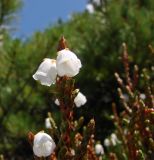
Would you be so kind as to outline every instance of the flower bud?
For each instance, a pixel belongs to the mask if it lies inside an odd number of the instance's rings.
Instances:
[[[51,84],[55,83],[57,74],[56,65],[56,61],[53,59],[45,58],[43,62],[40,65],[37,71],[36,72],[33,76],[33,77],[35,80],[39,80],[40,81],[42,85],[51,86]]]
[[[117,143],[118,141],[118,139],[115,133],[112,133],[111,136],[111,142],[114,147]]]
[[[146,99],[146,95],[143,93],[141,93],[140,96],[141,99],[144,100]]]
[[[50,118],[46,118],[45,121],[45,126],[47,129],[51,129],[52,128],[50,120]]]
[[[64,49],[60,51],[59,50],[56,63],[58,75],[61,77],[64,76],[73,77],[78,74],[81,67],[82,66],[80,61],[74,53],[67,49]]]
[[[104,141],[104,146],[107,147],[111,146],[111,143],[109,139],[107,137]]]
[[[86,97],[80,92],[79,92],[76,97],[75,96],[74,102],[77,107],[79,107],[85,104],[87,101]]]
[[[57,99],[56,98],[55,103],[58,107],[60,104],[59,100]]]
[[[104,154],[104,150],[102,145],[100,144],[96,144],[95,147],[95,151],[97,155],[103,155]]]
[[[53,153],[56,146],[54,141],[53,140],[49,135],[45,133],[40,132],[38,133],[34,136],[33,146],[33,150],[34,154],[38,157],[47,157],[51,155]]]

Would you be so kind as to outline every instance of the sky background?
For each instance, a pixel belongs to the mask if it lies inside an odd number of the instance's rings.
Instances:
[[[22,38],[23,37],[27,37],[31,35],[36,31],[41,31],[53,24],[60,18],[66,21],[67,20],[68,20],[71,13],[78,12],[82,12],[85,8],[87,1],[88,0],[23,0],[23,6],[21,10],[19,11],[18,16],[18,21],[16,25],[17,25],[17,31],[15,32],[15,36]]]

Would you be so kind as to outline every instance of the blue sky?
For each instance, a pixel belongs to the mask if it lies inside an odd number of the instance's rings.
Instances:
[[[58,19],[58,18],[62,18],[63,20],[67,20],[70,14],[74,12],[82,12],[85,8],[87,1],[88,0],[23,0],[23,7],[18,14],[19,18],[17,25],[17,31],[15,34],[16,36],[21,37],[27,37],[29,36],[36,31],[40,31],[44,29],[50,25],[54,24]]]

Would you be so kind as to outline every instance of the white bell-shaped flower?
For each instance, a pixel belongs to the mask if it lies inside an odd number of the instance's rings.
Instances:
[[[56,64],[58,75],[62,77],[63,76],[73,77],[74,76],[78,74],[80,69],[82,65],[81,66],[81,62],[74,53],[67,49],[64,49],[58,52],[58,54]]]
[[[85,104],[87,101],[86,97],[85,97],[80,91],[74,99],[74,102],[77,107],[79,107]]]
[[[114,147],[117,143],[118,141],[117,135],[114,133],[112,133],[111,136],[111,142]]]
[[[140,96],[141,99],[144,100],[146,99],[146,95],[143,93],[141,93]]]
[[[96,144],[95,147],[95,151],[97,155],[103,155],[104,153],[104,149],[102,145],[100,144]]]
[[[51,84],[55,83],[57,74],[56,64],[56,60],[47,58],[45,58],[43,62],[40,65],[38,69],[34,75],[33,74],[33,78],[36,80],[39,80],[40,81],[42,85],[51,86]]]
[[[47,129],[51,129],[52,128],[50,120],[50,118],[46,118],[45,121],[45,126]]]
[[[51,155],[53,153],[56,146],[54,141],[53,140],[48,134],[41,132],[37,133],[34,137],[33,146],[33,150],[34,154],[38,157],[47,157]]]
[[[111,143],[109,139],[107,137],[104,141],[104,146],[107,147],[111,146]]]
[[[54,103],[58,106],[60,105],[60,103],[58,99],[55,99]]]

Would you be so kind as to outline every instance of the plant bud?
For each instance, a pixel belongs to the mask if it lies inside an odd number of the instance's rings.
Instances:
[[[111,146],[111,143],[109,139],[107,137],[104,141],[104,146],[107,147]]]
[[[50,118],[46,118],[45,121],[45,126],[47,129],[51,129],[52,128],[50,120]]]
[[[80,92],[79,92],[76,97],[75,96],[74,102],[77,107],[79,107],[85,104],[87,101],[86,97]]]
[[[95,147],[95,151],[97,155],[103,155],[104,154],[104,150],[102,145],[100,144],[96,144]]]

